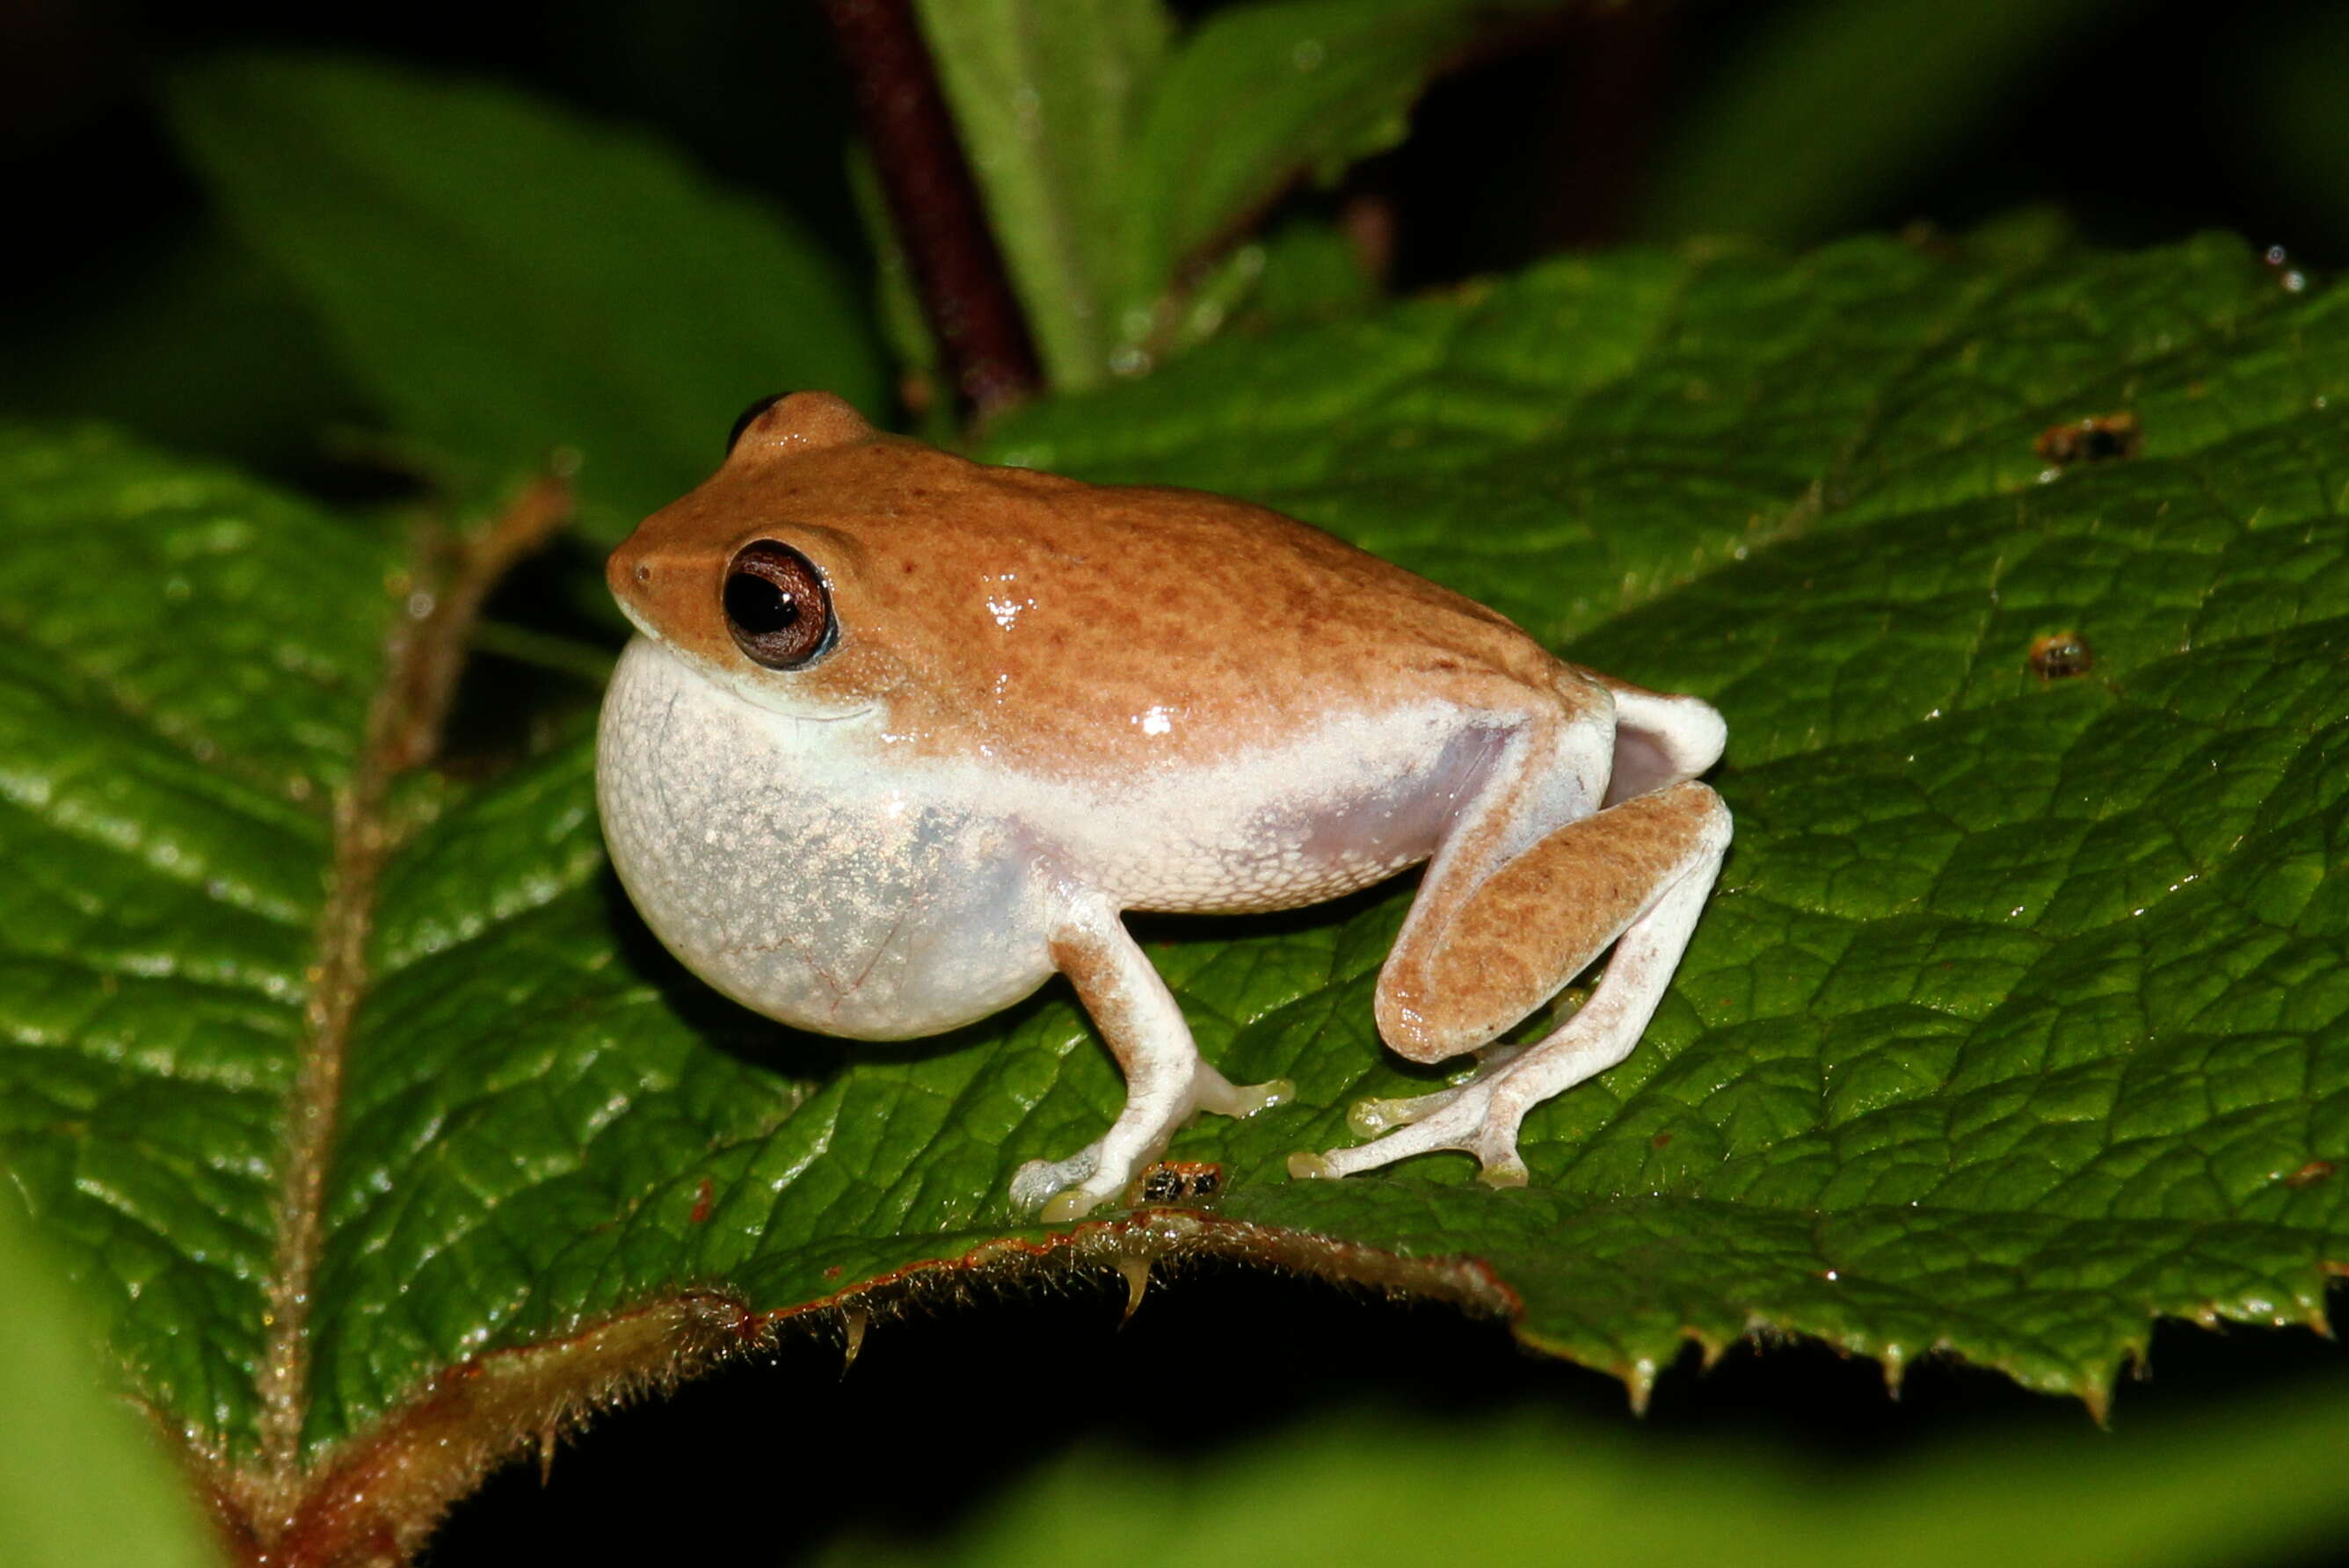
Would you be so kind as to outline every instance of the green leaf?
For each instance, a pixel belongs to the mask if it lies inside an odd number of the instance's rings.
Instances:
[[[12,1197],[0,1196],[0,1408],[7,1411],[11,1439],[0,1448],[0,1559],[16,1568],[190,1567],[216,1562],[158,1435],[109,1388],[83,1305],[57,1276],[55,1263],[36,1243]]]
[[[1897,1563],[1965,1568],[2003,1559],[2054,1568],[2117,1568],[2315,1559],[2349,1517],[2338,1480],[2337,1430],[2349,1405],[2336,1383],[2273,1396],[2197,1422],[1955,1447],[1878,1465],[1826,1467],[1722,1443],[1659,1443],[1652,1435],[1520,1415],[1498,1425],[1440,1420],[1407,1424],[1372,1411],[1293,1427],[1204,1459],[1162,1453],[1074,1451],[1023,1480],[973,1523],[934,1544],[854,1538],[836,1542],[819,1561],[839,1564],[1167,1564],[1325,1560],[1340,1542],[1350,1563],[1541,1561],[1571,1542],[1574,1561],[1594,1566],[1723,1562],[1768,1568],[1831,1568]]]
[[[243,1477],[326,1499],[336,1476],[394,1477],[368,1502],[411,1531],[502,1456],[608,1399],[802,1326],[1029,1274],[1209,1251],[1430,1293],[1509,1315],[1526,1341],[1645,1382],[1685,1344],[1793,1331],[1900,1366],[1939,1350],[2096,1401],[2158,1315],[2318,1322],[2327,1266],[2349,1258],[2349,293],[2292,291],[2233,241],[2106,256],[2020,232],[1934,252],[1857,241],[1797,260],[1710,248],[1581,261],[1332,325],[1213,345],[1143,382],[1019,415],[996,449],[1095,477],[1206,483],[1274,501],[1488,598],[1601,668],[1718,701],[1733,732],[1719,781],[1741,828],[1723,886],[1642,1047],[1528,1120],[1529,1189],[1487,1191],[1448,1155],[1340,1182],[1290,1182],[1285,1155],[1344,1141],[1348,1102],[1426,1085],[1374,1038],[1370,994],[1408,889],[1269,921],[1143,925],[1208,1056],[1240,1080],[1294,1077],[1294,1106],[1188,1130],[1174,1152],[1226,1166],[1222,1210],[1040,1230],[1009,1211],[1010,1172],[1099,1134],[1123,1088],[1062,987],[940,1041],[874,1047],[791,1037],[719,1001],[658,954],[603,869],[584,746],[477,788],[370,786],[389,764],[367,715],[405,685],[377,651],[424,570],[362,533],[251,486],[86,436],[21,438],[0,455],[0,1155],[105,1305],[116,1349],[145,1398]],[[2044,428],[2127,411],[2142,420],[2143,455],[2054,471],[2033,449]],[[2034,637],[2080,634],[2095,668],[2061,682],[2032,673]],[[303,1130],[332,1126],[316,1207],[299,1195]],[[299,1264],[304,1313],[264,1323]]]
[[[1134,335],[1123,315],[1145,306],[1166,279],[1139,270],[1127,233],[1149,195],[1137,184],[1133,145],[1142,103],[1161,67],[1171,26],[1158,0],[920,0],[923,26],[1049,378],[1054,385],[1078,388],[1102,380],[1119,345]]]
[[[1560,7],[1554,0],[1280,0],[1219,10],[1186,36],[1152,96],[1137,156],[1145,187],[1156,199],[1133,205],[1141,219],[1140,266],[1163,280],[1262,209],[1300,177],[1332,181],[1349,166],[1402,140],[1409,109],[1431,77],[1499,19]]]
[[[1810,242],[1868,219],[1891,182],[1920,169],[2003,108],[2024,79],[2068,41],[2116,7],[2115,0],[1997,0],[1955,7],[1927,0],[1812,0],[1779,9],[1679,126],[1660,160],[1632,228],[1639,237],[1667,239],[1725,232],[1785,242]],[[2095,150],[2050,146],[2051,160],[2099,156]]]
[[[475,502],[543,468],[557,449],[575,449],[585,526],[607,542],[710,469],[735,414],[756,397],[798,387],[825,387],[875,412],[884,405],[883,375],[866,312],[833,263],[783,215],[716,189],[648,139],[587,123],[515,92],[353,62],[255,55],[191,67],[173,85],[174,122],[234,225],[301,290],[360,384],[380,403],[398,437],[416,443]]]
[[[108,1317],[114,1347],[141,1395],[172,1423],[211,1432],[250,1428],[263,1328],[283,1106],[295,1071],[334,795],[349,779],[378,671],[395,559],[373,539],[232,475],[176,463],[95,432],[9,436],[0,446],[0,514],[11,546],[0,572],[0,1154]]]
[[[1077,9],[1043,0],[923,0],[924,26],[1051,385],[1073,392],[1140,369],[1213,330],[1181,308],[1202,264],[1301,178],[1333,180],[1352,163],[1396,144],[1425,81],[1499,20],[1557,7],[1562,0],[1299,0],[1219,9],[1169,47],[1169,25],[1157,0],[1091,0]],[[1229,311],[1209,305],[1216,325]]]
[[[1333,224],[1301,217],[1283,223],[1243,251],[1259,252],[1260,282],[1247,303],[1251,312],[1264,323],[1284,325],[1359,312],[1371,306],[1377,299],[1377,284],[1353,243]]]

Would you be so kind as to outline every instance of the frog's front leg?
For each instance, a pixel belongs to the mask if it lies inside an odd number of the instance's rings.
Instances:
[[[1054,967],[1066,975],[1125,1077],[1128,1099],[1104,1137],[1067,1160],[1028,1162],[1014,1175],[1010,1196],[1022,1210],[1039,1208],[1047,1222],[1072,1220],[1124,1191],[1136,1171],[1160,1158],[1174,1132],[1200,1109],[1239,1118],[1286,1101],[1295,1091],[1287,1078],[1253,1086],[1235,1086],[1201,1057],[1174,995],[1114,912],[1088,906],[1074,912],[1050,941]]]
[[[1714,882],[1732,834],[1728,810],[1713,789],[1682,778],[1543,831],[1526,815],[1555,808],[1537,768],[1500,784],[1490,811],[1433,867],[1381,975],[1377,1004],[1381,1033],[1402,1056],[1428,1063],[1478,1049],[1551,997],[1612,944],[1615,949],[1600,985],[1568,1023],[1529,1046],[1486,1051],[1477,1074],[1465,1084],[1411,1101],[1364,1101],[1351,1119],[1359,1131],[1395,1129],[1364,1146],[1291,1158],[1293,1175],[1343,1176],[1420,1153],[1449,1149],[1475,1155],[1489,1183],[1516,1186],[1526,1179],[1516,1145],[1521,1119],[1536,1105],[1624,1059],[1637,1044],[1676,968]],[[1718,749],[1717,741],[1682,758],[1702,767]],[[1607,777],[1583,779],[1592,799],[1604,792]],[[1663,763],[1665,779],[1682,769]]]

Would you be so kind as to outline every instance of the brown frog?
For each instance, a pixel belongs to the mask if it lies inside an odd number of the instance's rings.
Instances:
[[[1128,1102],[1102,1139],[1065,1159],[1022,1167],[1012,1199],[1058,1222],[1118,1197],[1196,1111],[1245,1116],[1289,1098],[1288,1082],[1236,1087],[1200,1057],[1174,999],[1122,921],[1124,911],[1257,913],[1327,901],[1425,861],[1428,870],[1379,981],[1374,1016],[1388,1046],[1416,1063],[1479,1056],[1468,1080],[1414,1099],[1359,1104],[1351,1122],[1373,1142],[1291,1160],[1297,1176],[1342,1176],[1439,1149],[1472,1153],[1492,1183],[1522,1183],[1516,1130],[1530,1108],[1619,1061],[1634,1047],[1683,952],[1732,835],[1727,809],[1696,777],[1719,757],[1726,728],[1704,702],[1651,692],[1558,660],[1501,615],[1296,521],[1241,501],[1180,489],[1107,486],[976,462],[874,428],[835,397],[803,392],[754,407],[711,480],[645,521],[609,560],[608,583],[636,628],[604,703],[598,792],[614,864],[649,925],[689,968],[743,1005],[802,1028],[866,1040],[922,1037],[984,1017],[1064,974],[1127,1078]],[[1529,1046],[1491,1047],[1613,944],[1604,980],[1569,1020]]]

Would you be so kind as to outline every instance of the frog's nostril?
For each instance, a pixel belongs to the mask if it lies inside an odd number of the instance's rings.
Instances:
[[[649,582],[653,574],[649,564],[640,563],[635,568],[634,575],[636,581],[641,583]]]

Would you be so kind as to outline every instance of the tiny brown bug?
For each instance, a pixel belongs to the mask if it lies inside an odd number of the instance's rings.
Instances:
[[[1135,1180],[1129,1192],[1129,1204],[1206,1204],[1219,1196],[1223,1179],[1221,1164],[1197,1161],[1162,1161],[1146,1168]]]
[[[2050,426],[2037,437],[2033,449],[2044,460],[2058,466],[2123,459],[2137,457],[2142,446],[2143,429],[2137,414],[2127,411]]]
[[[2086,674],[2093,668],[2095,661],[2093,652],[2085,639],[2076,632],[2062,631],[2037,637],[2031,645],[2029,656],[2030,668],[2044,680],[2055,680],[2074,677]]]

